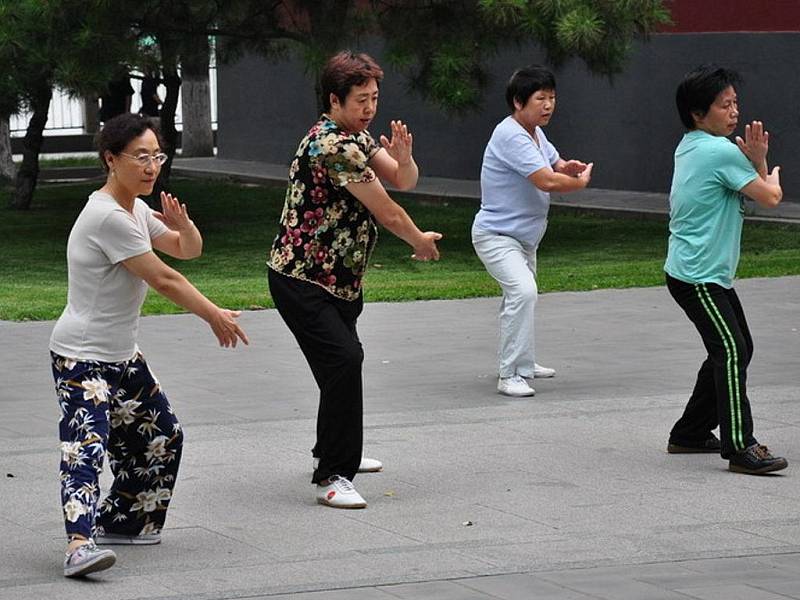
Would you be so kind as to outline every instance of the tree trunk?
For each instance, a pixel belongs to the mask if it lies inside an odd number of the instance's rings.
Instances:
[[[96,97],[86,96],[82,98],[84,122],[84,132],[90,134],[96,134],[99,128],[99,118],[98,101]]]
[[[0,183],[9,183],[15,179],[16,173],[16,167],[13,162],[11,146],[9,116],[0,116]]]
[[[16,189],[10,205],[15,210],[28,210],[32,202],[34,192],[37,184],[39,171],[39,157],[43,140],[43,131],[48,119],[48,111],[51,100],[52,92],[51,87],[42,85],[35,93],[30,105],[32,115],[27,128],[23,144],[23,160],[16,177]],[[51,78],[43,78],[44,83],[48,82]]]
[[[160,110],[160,129],[165,146],[164,150],[169,158],[162,167],[151,198],[158,198],[160,192],[168,189],[172,163],[177,145],[177,131],[175,127],[175,117],[181,85],[181,79],[178,74],[177,67],[177,56],[174,46],[170,40],[160,39],[159,43],[161,51],[162,61],[163,82],[166,88],[166,95]]]
[[[213,156],[213,134],[211,120],[211,109],[209,75],[209,57],[210,49],[207,36],[202,36],[191,50],[184,53],[181,60],[182,92],[182,117],[183,122],[182,137],[182,156]]]

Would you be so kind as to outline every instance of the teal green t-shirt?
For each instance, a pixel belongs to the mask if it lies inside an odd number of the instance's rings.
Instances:
[[[731,289],[738,264],[744,210],[743,199],[740,190],[759,176],[751,162],[729,138],[713,135],[697,129],[685,134],[675,151],[674,170],[670,195],[670,233],[667,258],[664,269],[670,276],[688,283],[714,283]]]

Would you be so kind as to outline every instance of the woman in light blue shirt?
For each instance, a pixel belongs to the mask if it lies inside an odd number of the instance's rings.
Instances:
[[[555,109],[555,78],[549,70],[536,64],[515,71],[507,86],[505,98],[512,113],[497,125],[484,153],[481,174],[481,207],[474,220],[472,231],[473,246],[487,270],[501,286],[503,293],[500,316],[499,370],[498,393],[511,396],[531,396],[535,393],[528,380],[538,377],[553,377],[556,370],[536,364],[534,348],[534,310],[538,294],[536,279],[536,251],[546,229],[550,191],[567,192],[585,188],[590,180],[593,164],[561,158],[542,130],[549,122]]]

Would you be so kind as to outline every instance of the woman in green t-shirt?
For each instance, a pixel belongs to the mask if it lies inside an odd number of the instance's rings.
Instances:
[[[668,289],[700,333],[708,355],[699,370],[693,392],[682,416],[672,428],[668,446],[669,453],[719,453],[728,460],[730,471],[751,474],[762,474],[787,468],[787,460],[773,455],[755,440],[749,401],[746,392],[747,368],[753,353],[753,343],[741,304],[732,285],[739,259],[744,195],[767,207],[775,207],[782,199],[778,166],[769,173],[766,160],[769,136],[759,120],[746,126],[744,139],[737,136],[735,144],[728,139],[737,126],[739,113],[735,87],[741,78],[735,72],[715,65],[704,65],[686,75],[677,90],[676,101],[680,117],[687,130],[675,152],[675,163],[670,198],[670,239],[665,269]],[[711,432],[719,425],[720,440]]]

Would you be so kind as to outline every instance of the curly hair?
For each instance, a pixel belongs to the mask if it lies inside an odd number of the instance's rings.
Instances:
[[[379,86],[383,77],[384,72],[371,56],[363,53],[356,53],[346,50],[336,54],[329,59],[324,67],[320,77],[321,99],[324,111],[329,111],[331,107],[329,95],[334,94],[343,104],[352,87],[362,85],[371,79],[375,79]]]
[[[107,172],[108,168],[104,155],[107,150],[114,155],[119,154],[131,141],[140,136],[147,130],[152,130],[158,139],[159,145],[163,147],[163,141],[158,127],[154,121],[147,117],[132,113],[123,113],[108,120],[100,131],[95,135],[95,143],[103,169]]]

